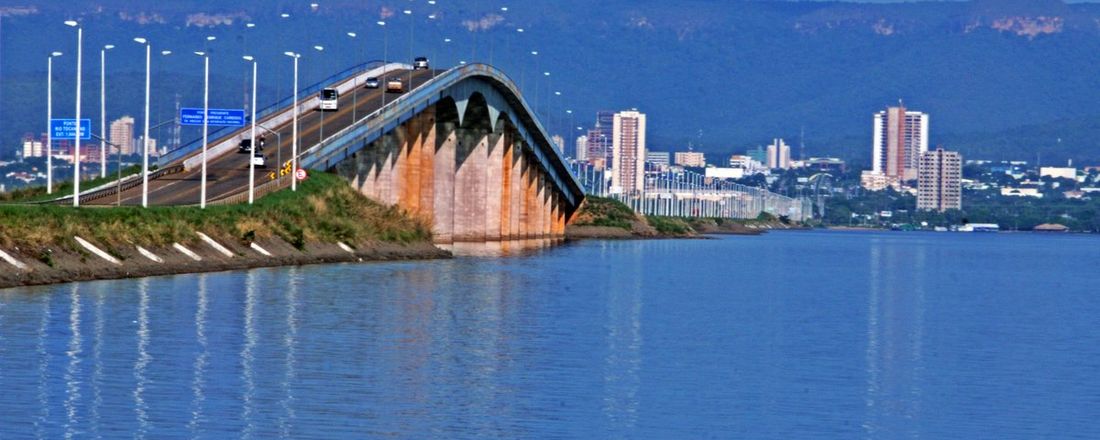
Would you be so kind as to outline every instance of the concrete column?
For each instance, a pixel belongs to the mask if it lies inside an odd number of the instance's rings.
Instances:
[[[420,218],[432,224],[435,210],[434,184],[435,176],[435,157],[437,141],[436,136],[437,131],[435,107],[434,106],[422,112],[420,144],[416,146],[421,150],[418,156],[419,178],[418,205]]]
[[[436,122],[436,135],[437,141],[434,154],[433,187],[434,198],[433,205],[434,216],[433,231],[435,242],[441,244],[452,244],[454,239],[455,199],[455,177],[457,141],[457,134],[453,123],[446,123]]]
[[[486,241],[500,241],[502,225],[502,199],[504,180],[503,176],[504,170],[503,165],[506,136],[503,132],[488,136],[485,190],[486,197],[485,208],[485,231],[484,236]]]
[[[406,212],[415,217],[420,215],[420,194],[421,185],[420,181],[421,167],[421,146],[423,142],[423,135],[422,131],[423,123],[422,115],[418,115],[407,122],[408,129],[405,141],[401,147],[402,155],[405,159],[400,169],[402,177],[400,190],[399,204]]]
[[[520,217],[521,221],[520,226],[521,238],[526,239],[533,238],[534,233],[535,203],[536,198],[535,173],[530,161],[530,157],[525,153],[523,156],[523,196],[520,209]]]
[[[459,129],[456,153],[457,165],[454,182],[455,196],[454,241],[459,242],[483,242],[485,238],[486,212],[486,184],[488,153],[488,133],[475,129]]]
[[[521,218],[521,208],[523,204],[524,190],[524,176],[523,171],[525,166],[522,151],[522,144],[519,140],[514,140],[511,151],[512,155],[512,172],[510,196],[509,198],[510,234],[512,239],[522,239]]]
[[[513,175],[513,170],[514,166],[513,159],[514,146],[510,132],[506,131],[503,137],[501,160],[501,164],[500,223],[500,239],[504,241],[511,240],[513,235],[512,225]]]

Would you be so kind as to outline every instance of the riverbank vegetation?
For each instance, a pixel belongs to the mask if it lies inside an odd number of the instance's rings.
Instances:
[[[589,196],[566,232],[567,237],[576,239],[593,238],[688,238],[711,234],[723,234],[756,235],[772,229],[786,229],[797,227],[784,219],[777,218],[766,213],[755,219],[689,218],[651,216],[642,216],[635,213],[630,207],[614,199]]]
[[[197,232],[245,244],[258,240],[278,238],[301,250],[307,242],[358,243],[374,241],[398,243],[431,242],[430,225],[423,221],[411,219],[397,208],[382,206],[361,195],[338,176],[315,172],[293,192],[285,190],[260,199],[253,205],[208,206],[205,210],[195,207],[153,207],[146,209],[138,207],[104,208],[87,207],[78,209],[60,206],[22,205],[0,205],[0,248],[34,248],[58,246],[64,249],[77,249],[73,236],[79,236],[112,248],[136,245],[151,247],[166,247],[176,243],[191,243],[198,240]]]

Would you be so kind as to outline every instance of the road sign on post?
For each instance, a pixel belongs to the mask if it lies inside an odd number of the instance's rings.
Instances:
[[[306,180],[308,176],[306,170],[304,169],[299,168],[295,173],[295,177],[298,181],[302,181]]]
[[[245,125],[245,111],[242,109],[209,109],[207,126],[219,126],[240,127]],[[180,113],[180,121],[181,125],[194,126],[203,126],[203,108],[181,108]]]
[[[50,125],[51,139],[56,140],[74,140],[76,133],[76,124],[74,119],[52,119]],[[81,140],[91,140],[91,120],[82,118],[80,128],[81,136]]]

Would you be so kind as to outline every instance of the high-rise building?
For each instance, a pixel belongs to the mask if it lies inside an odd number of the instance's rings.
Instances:
[[[612,193],[634,194],[644,190],[646,146],[646,115],[633,109],[628,111],[619,112],[614,115],[612,137]]]
[[[110,123],[110,133],[109,137],[111,143],[117,146],[123,155],[129,155],[141,152],[135,151],[134,130],[135,119],[129,116],[124,116]]]
[[[554,135],[550,138],[555,147],[560,153],[565,154],[564,145],[565,147],[565,141],[563,137],[559,135]]]
[[[700,152],[689,151],[685,152],[676,152],[674,155],[674,164],[685,167],[692,167],[701,168],[706,166],[706,161],[704,153]]]
[[[909,111],[901,104],[897,107],[891,107],[874,115],[872,160],[874,173],[901,180],[916,180],[921,155],[928,151],[929,135],[929,115],[921,112]]]
[[[942,212],[953,209],[958,210],[962,208],[961,189],[962,167],[962,157],[958,152],[948,151],[939,148],[934,151],[923,153],[920,157],[918,165],[918,192],[917,209],[922,210],[932,210]]]
[[[581,135],[576,139],[575,144],[575,160],[580,162],[584,162],[588,160],[588,135]]]
[[[587,133],[589,148],[587,156],[589,161],[595,165],[602,160],[603,164],[612,164],[614,161],[612,154],[612,144],[614,119],[615,113],[608,111],[599,111],[597,115],[595,127]]]
[[[45,157],[45,149],[42,141],[38,140],[32,135],[27,135],[23,141],[22,158]]]
[[[780,138],[774,139],[772,144],[767,147],[766,152],[767,160],[766,164],[769,169],[791,169],[790,146],[786,144],[784,140]]]

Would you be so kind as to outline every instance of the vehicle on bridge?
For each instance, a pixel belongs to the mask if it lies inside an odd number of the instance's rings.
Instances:
[[[392,78],[387,80],[386,87],[386,93],[405,93],[405,85],[404,81],[399,78]]]
[[[238,153],[241,154],[248,153],[252,151],[252,138],[245,138],[240,141],[238,145]],[[261,143],[260,150],[263,148]]]
[[[334,111],[338,110],[338,103],[339,93],[337,89],[333,88],[326,88],[321,91],[320,98],[320,104],[319,109],[322,111]]]
[[[380,81],[378,78],[374,77],[370,77],[366,79],[365,86],[366,89],[376,89],[380,88]]]
[[[262,152],[256,152],[252,157],[251,161],[251,165],[254,165],[255,167],[264,168],[266,167],[265,157]]]
[[[430,67],[428,58],[424,57],[417,57],[414,61],[414,70],[429,70]]]

